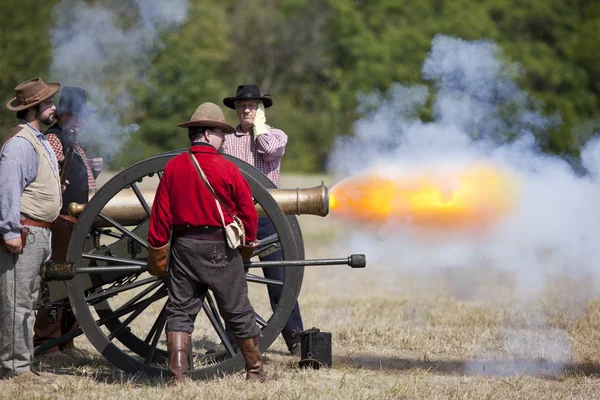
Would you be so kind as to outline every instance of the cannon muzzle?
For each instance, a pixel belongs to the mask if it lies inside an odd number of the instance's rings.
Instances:
[[[273,197],[286,215],[307,215],[326,216],[329,212],[329,204],[328,189],[323,182],[318,186],[310,188],[284,189],[271,189],[267,190]],[[102,210],[102,214],[125,226],[137,225],[148,217],[147,213],[133,190],[128,189],[120,192],[108,202]],[[80,215],[85,208],[85,204],[73,203],[69,204],[68,210],[70,214],[76,217]],[[152,207],[155,194],[155,190],[141,190],[141,194],[149,206]],[[266,216],[267,214],[260,205],[256,203],[256,209],[259,216]],[[98,218],[94,226],[110,226],[105,221]]]

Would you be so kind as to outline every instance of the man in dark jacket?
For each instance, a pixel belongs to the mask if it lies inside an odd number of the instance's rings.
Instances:
[[[102,158],[88,159],[84,148],[79,140],[79,135],[86,118],[94,112],[87,104],[87,98],[85,90],[80,87],[62,87],[59,105],[56,111],[57,123],[50,127],[46,133],[46,137],[56,155],[61,175],[68,183],[64,189],[62,207],[52,229],[52,252],[51,259],[56,262],[65,262],[67,253],[68,244],[77,219],[68,213],[68,207],[71,202],[83,204],[88,202],[89,194],[96,189],[96,178],[102,170]],[[55,310],[50,310],[43,308],[38,311],[34,327],[34,345],[38,346],[48,341],[59,337],[78,327],[70,307],[61,307]],[[54,357],[63,353],[76,358],[83,356],[82,351],[76,348],[72,340],[48,350],[43,354]],[[47,286],[43,296],[49,296]]]

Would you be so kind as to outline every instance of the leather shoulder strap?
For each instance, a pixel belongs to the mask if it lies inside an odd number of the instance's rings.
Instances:
[[[202,169],[190,149],[188,154],[197,172],[204,184],[215,199],[219,204],[221,206],[225,209],[232,218],[236,215],[232,213],[230,209],[226,206],[212,187],[208,181],[208,180]]]
[[[6,142],[15,136],[24,129],[22,128],[24,127],[17,125],[11,129],[2,141],[0,145],[0,148],[2,148]]]

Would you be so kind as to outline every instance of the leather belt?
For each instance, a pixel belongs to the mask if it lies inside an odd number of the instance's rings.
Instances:
[[[21,218],[20,221],[21,225],[26,226],[30,226],[37,227],[46,228],[50,229],[51,228],[53,224],[52,222],[40,221],[25,218]]]
[[[174,237],[178,238],[182,237],[195,239],[200,240],[207,240],[220,241],[224,240],[224,231],[222,227],[206,226],[202,227],[180,226],[175,226],[173,229],[173,233]]]
[[[70,215],[66,214],[60,214],[59,217],[60,218],[68,221],[74,224],[78,223],[77,222],[77,219],[74,217]]]

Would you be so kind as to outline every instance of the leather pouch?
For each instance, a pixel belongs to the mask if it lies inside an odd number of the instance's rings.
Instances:
[[[25,247],[27,243],[27,239],[29,231],[29,228],[27,227],[22,227],[21,230],[21,236],[22,244],[22,248],[26,248]]]

